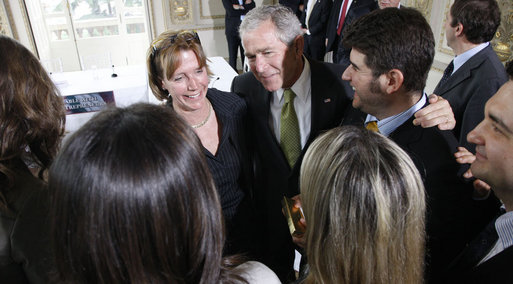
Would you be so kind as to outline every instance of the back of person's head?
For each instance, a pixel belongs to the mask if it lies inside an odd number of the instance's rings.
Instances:
[[[389,8],[376,10],[355,20],[344,32],[343,44],[347,47],[355,49],[362,53],[366,56],[366,65],[372,69],[375,78],[393,69],[397,69],[401,71],[404,77],[403,85],[406,91],[420,91],[424,89],[430,67],[433,61],[435,43],[433,34],[429,25],[420,12],[410,8],[404,8],[398,9]]]
[[[292,45],[297,36],[303,35],[300,22],[297,17],[290,8],[280,5],[263,5],[253,9],[246,14],[239,28],[240,36],[243,40],[246,33],[256,29],[264,22],[271,21],[275,27],[276,37],[282,42],[288,46]]]
[[[307,224],[306,239],[306,249],[310,272],[306,279],[306,283],[421,283],[423,275],[424,245],[425,230],[424,225],[425,203],[423,183],[415,166],[408,155],[390,139],[368,130],[350,126],[330,130],[316,139],[309,148],[305,156],[300,177],[302,203]]]
[[[214,283],[223,282],[222,253],[224,238],[221,210],[213,182],[197,137],[194,133],[171,108],[146,104],[137,104],[126,108],[113,108],[100,112],[68,139],[51,167],[49,183],[52,199],[53,242],[57,267],[57,281],[73,283]]]
[[[463,27],[463,33],[467,40],[475,44],[491,41],[493,38],[500,24],[501,18],[501,13],[498,4],[495,0],[455,0],[450,10],[452,21],[450,24],[453,27],[461,23]]]
[[[64,131],[65,119],[65,111],[63,101],[56,87],[36,57],[20,43],[6,36],[0,36],[0,184],[12,184],[13,173],[11,171],[11,163],[17,159],[22,159],[28,163],[34,163],[43,171],[49,166],[58,149]],[[2,194],[0,194],[0,205],[2,202]]]

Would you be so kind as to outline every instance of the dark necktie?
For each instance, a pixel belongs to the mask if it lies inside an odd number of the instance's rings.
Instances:
[[[439,86],[441,86],[448,80],[452,73],[454,69],[454,64],[452,60],[445,70],[443,74],[442,78],[439,83]]]
[[[289,89],[284,90],[284,99],[285,101],[281,111],[280,141],[280,145],[284,153],[291,168],[293,167],[299,156],[301,151],[300,134],[298,120],[294,107],[294,103],[295,93]]]

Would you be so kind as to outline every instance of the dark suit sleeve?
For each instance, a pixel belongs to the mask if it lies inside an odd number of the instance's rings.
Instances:
[[[500,88],[501,84],[497,78],[493,78],[495,79],[482,80],[478,86],[478,88],[474,91],[474,95],[470,96],[469,100],[463,112],[463,116],[459,140],[461,145],[466,148],[471,152],[475,153],[475,145],[467,141],[467,134],[471,131],[483,120],[484,116],[484,110],[486,102],[494,95],[496,91]]]
[[[244,15],[251,10],[256,7],[256,5],[254,1],[255,0],[253,0],[248,4],[247,5],[245,0],[243,3],[244,8],[244,12],[242,14]]]
[[[244,11],[246,10],[237,10],[233,8],[233,6],[234,4],[239,5],[239,4],[238,0],[222,0],[222,1],[226,14],[227,17],[239,17],[244,14],[245,14]]]
[[[26,201],[18,216],[12,232],[11,239],[12,245],[11,250],[12,258],[23,267],[23,270],[27,279],[31,283],[48,283],[49,277],[49,272],[52,267],[50,245],[48,214],[49,197],[46,190],[39,189],[35,188],[33,193]]]
[[[332,1],[330,0],[320,0],[315,6],[320,5],[321,10],[320,15],[321,13],[321,16],[318,22],[314,24],[310,25],[310,26],[309,30],[311,34],[317,34],[322,32],[326,30],[326,26],[328,25],[328,20],[332,6]],[[314,1],[316,0],[311,0]]]

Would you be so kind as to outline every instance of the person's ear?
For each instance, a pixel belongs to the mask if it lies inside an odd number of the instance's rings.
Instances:
[[[303,53],[304,45],[304,37],[301,35],[300,35],[296,37],[294,41],[294,52],[296,55],[297,56],[301,57]]]
[[[403,84],[404,80],[403,72],[398,69],[393,69],[384,74],[386,78],[385,85],[385,90],[387,94],[390,94],[395,92],[401,88]]]
[[[455,36],[457,37],[463,35],[463,26],[462,24],[458,22],[458,23],[455,28]]]

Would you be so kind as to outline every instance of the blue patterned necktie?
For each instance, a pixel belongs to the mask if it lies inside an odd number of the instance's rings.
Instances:
[[[454,64],[452,60],[445,70],[441,79],[439,83],[439,86],[441,86],[448,80],[452,73],[454,69]]]

